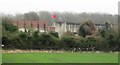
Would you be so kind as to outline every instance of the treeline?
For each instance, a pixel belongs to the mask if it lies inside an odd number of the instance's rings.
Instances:
[[[28,49],[33,50],[37,49],[38,50],[57,50],[74,51],[103,51],[107,52],[112,51],[118,51],[118,42],[117,33],[112,29],[114,28],[109,27],[108,23],[104,23],[107,25],[104,28],[99,30],[100,31],[95,31],[95,29],[94,29],[95,27],[91,24],[94,24],[90,21],[88,21],[81,25],[78,32],[79,34],[80,35],[75,36],[72,32],[68,32],[70,31],[64,33],[60,38],[58,35],[58,33],[53,31],[47,32],[42,33],[37,30],[35,31],[31,31],[31,30],[23,32],[18,31],[18,28],[12,24],[8,22],[11,21],[7,19],[3,19],[2,22],[3,22],[2,25],[2,39],[3,49],[22,49],[26,50]]]
[[[106,22],[104,21],[106,21],[112,24],[117,24],[118,20],[118,15],[105,14],[95,13],[88,13],[82,12],[84,13],[79,13],[65,12],[53,12],[57,15],[57,19],[60,19],[61,17],[62,21],[69,22],[71,22],[78,23],[86,21],[86,19],[91,19],[93,23],[97,23],[102,24]],[[13,16],[14,15],[4,15],[3,13],[3,16],[8,16],[6,17],[11,18],[17,20],[47,20],[47,21],[51,26],[52,22],[52,18],[51,15],[52,17],[52,12],[44,11],[36,12],[32,11],[30,12],[29,12],[21,14],[20,13]],[[1,19],[1,15],[0,17]]]

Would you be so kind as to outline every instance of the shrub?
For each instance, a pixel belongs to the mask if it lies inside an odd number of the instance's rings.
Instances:
[[[53,31],[50,31],[49,34],[57,38],[59,37],[58,33]]]
[[[43,33],[41,34],[40,35],[40,40],[42,47],[46,49],[46,48],[50,48],[51,49],[55,47],[58,42],[58,39],[51,35],[52,34]]]
[[[60,39],[59,46],[64,49],[67,50],[72,49],[70,48],[75,48],[76,42],[75,38],[71,36],[66,35],[64,36]]]

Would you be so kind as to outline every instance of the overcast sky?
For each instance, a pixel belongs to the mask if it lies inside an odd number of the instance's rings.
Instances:
[[[119,0],[0,0],[0,12],[7,14],[10,14],[23,13],[31,11],[48,11],[52,12],[56,11],[61,12],[75,12],[79,13],[84,12],[93,13],[97,12],[98,13],[105,13],[114,14],[118,14],[118,4]]]

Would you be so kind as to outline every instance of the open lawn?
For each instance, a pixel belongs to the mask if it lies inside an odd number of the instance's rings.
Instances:
[[[47,53],[43,52],[45,53],[39,52],[34,53],[36,52],[32,53],[3,53],[2,58],[2,62],[5,63],[118,63],[118,54],[116,53],[101,53],[103,52],[99,53],[82,53],[78,52],[74,53],[69,52],[59,53]]]

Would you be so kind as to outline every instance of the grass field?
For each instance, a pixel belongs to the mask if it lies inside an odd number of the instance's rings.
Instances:
[[[3,53],[2,58],[2,62],[5,63],[118,63],[118,54],[116,53],[74,53],[66,52],[64,53]]]

